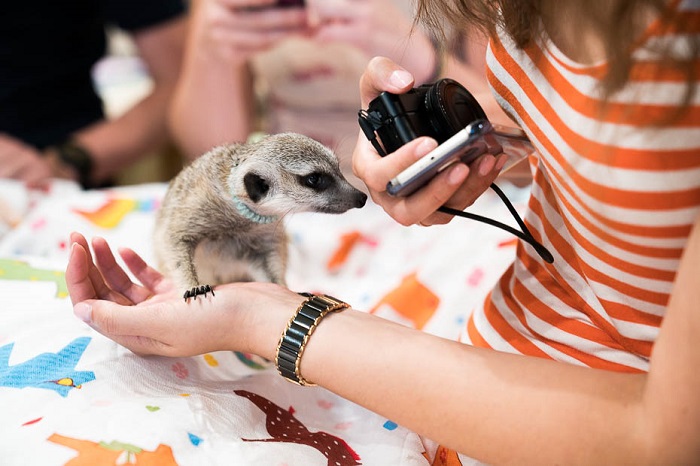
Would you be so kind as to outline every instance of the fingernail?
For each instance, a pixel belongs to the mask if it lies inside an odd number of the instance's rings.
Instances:
[[[503,168],[507,161],[507,156],[505,155],[501,155],[497,160],[495,167],[496,170],[500,170]]]
[[[480,176],[485,176],[489,174],[493,170],[495,163],[495,158],[492,156],[486,155],[481,160],[479,165],[478,172]]]
[[[399,69],[401,70],[396,70],[391,73],[390,78],[390,83],[395,86],[401,88],[407,87],[412,84],[413,80],[412,75],[408,71]]]
[[[416,149],[416,154],[417,158],[421,158],[437,147],[437,143],[433,138],[428,138],[421,142]]]
[[[448,176],[448,183],[452,185],[456,185],[462,183],[466,177],[468,173],[469,169],[466,165],[459,163],[454,166],[451,170]]]
[[[74,309],[74,314],[84,322],[88,324],[92,324],[92,309],[91,305],[83,302],[79,302],[74,306],[73,311]]]

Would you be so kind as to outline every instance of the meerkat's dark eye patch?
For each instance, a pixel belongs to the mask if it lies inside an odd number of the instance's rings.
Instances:
[[[244,185],[247,193],[249,197],[252,201],[257,203],[259,201],[267,194],[270,188],[269,184],[265,179],[258,175],[254,173],[247,173],[244,177]]]
[[[301,184],[306,187],[313,189],[315,191],[320,192],[324,191],[330,187],[334,182],[333,177],[325,173],[319,172],[314,172],[306,175],[302,175],[298,177]]]

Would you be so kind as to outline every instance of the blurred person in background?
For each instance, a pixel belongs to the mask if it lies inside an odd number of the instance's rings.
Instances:
[[[183,70],[170,115],[171,128],[181,150],[191,160],[219,143],[245,140],[256,131],[272,133],[292,131],[308,135],[338,152],[345,173],[351,180],[350,159],[359,129],[356,116],[360,106],[358,81],[369,59],[377,54],[389,57],[412,73],[418,85],[449,75],[458,77],[480,101],[492,119],[507,119],[490,95],[485,78],[483,58],[486,39],[464,39],[459,42],[460,48],[448,52],[421,27],[414,27],[411,3],[405,0],[309,0],[297,6],[279,6],[272,0],[194,0],[191,21]]]
[[[29,0],[5,2],[0,7],[0,16],[4,24],[0,28],[0,177],[21,180],[32,186],[40,186],[55,177],[77,180],[85,188],[103,185],[121,170],[165,145],[169,138],[166,120],[166,112],[177,81],[185,41],[186,7],[182,0],[149,1],[93,1],[62,2]],[[152,91],[122,115],[110,120],[105,115],[103,102],[94,85],[93,67],[107,52],[107,29],[111,25],[129,33],[153,83]]]

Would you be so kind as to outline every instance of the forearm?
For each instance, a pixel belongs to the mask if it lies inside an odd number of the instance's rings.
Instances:
[[[194,158],[202,154],[214,146],[224,142],[245,141],[254,127],[255,101],[254,96],[253,79],[247,61],[237,59],[235,50],[230,50],[230,55],[226,55],[208,38],[204,29],[207,25],[201,15],[206,14],[202,2],[196,2],[191,21],[182,73],[180,78],[169,114],[170,128],[179,146],[188,158]]]
[[[700,214],[684,249],[664,321],[654,347],[645,398],[649,414],[658,421],[648,426],[654,430],[652,449],[657,450],[664,450],[677,455],[666,464],[700,464],[700,371],[700,352],[698,348],[698,335],[700,331],[700,288],[697,281],[700,276]]]
[[[302,360],[301,371],[305,377],[404,426],[457,450],[491,463],[546,464],[565,462],[571,464],[609,460],[608,464],[633,459],[638,444],[631,434],[641,412],[641,391],[645,379],[643,375],[626,375],[589,369],[533,358],[505,354],[448,341],[355,311],[348,311],[325,318],[310,340]]]
[[[104,120],[97,123],[76,133],[75,139],[93,155],[93,181],[102,181],[134,163],[145,156],[163,147],[169,139],[169,134],[166,121],[169,100],[174,88],[174,83],[159,86],[149,95],[124,114],[112,120]]]
[[[252,78],[247,65],[233,66],[219,60],[210,62],[202,57],[193,57],[188,62],[177,90],[169,116],[170,127],[176,141],[187,158],[196,158],[216,145],[226,142],[245,141],[254,128],[254,102]]]
[[[170,138],[167,125],[167,113],[179,75],[183,51],[186,22],[184,17],[179,17],[134,33],[133,38],[140,56],[148,70],[154,84],[152,92],[121,115],[115,118],[97,123],[77,133],[76,140],[93,154],[93,181],[101,181],[164,145]]]

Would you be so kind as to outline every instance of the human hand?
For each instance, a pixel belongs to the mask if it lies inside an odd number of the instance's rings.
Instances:
[[[425,186],[412,195],[404,197],[393,197],[386,192],[386,185],[390,179],[435,148],[438,144],[432,138],[420,137],[406,144],[391,154],[381,158],[364,135],[360,132],[353,156],[353,171],[365,183],[374,202],[382,206],[387,213],[402,225],[409,225],[417,223],[424,225],[448,223],[453,216],[435,211],[442,205],[461,210],[472,204],[490,185],[497,176],[506,161],[504,153],[496,157],[486,153],[469,166],[457,162],[441,172]],[[395,93],[404,93],[413,87],[413,77],[389,59],[382,57],[376,57],[370,61],[360,81],[362,108],[367,108],[369,102],[383,91]]]
[[[233,350],[253,353],[269,359],[274,359],[278,339],[294,309],[304,300],[301,296],[286,289],[269,283],[245,283],[216,286],[216,296],[185,301],[172,282],[147,264],[132,249],[124,248],[118,252],[127,267],[141,284],[134,283],[116,261],[106,241],[100,237],[92,240],[94,259],[85,237],[75,232],[71,236],[72,249],[66,272],[66,280],[75,314],[97,331],[137,354],[145,355],[190,356],[218,350]]]
[[[41,187],[46,186],[53,175],[53,172],[48,162],[44,159],[39,151],[33,147],[5,133],[0,133],[0,178],[7,178],[19,180],[24,182],[30,187]]]
[[[413,28],[413,19],[409,11],[402,10],[395,0],[307,0],[308,9],[316,24],[314,38],[320,42],[340,42],[350,44],[362,50],[369,56],[385,56],[400,64],[412,73],[421,83],[433,77],[439,58],[433,45],[424,30],[419,27]]]
[[[274,8],[275,0],[197,0],[193,17],[193,37],[197,38],[199,53],[211,50],[227,60],[243,65],[252,57],[267,50],[285,38],[307,33],[307,12],[305,8]]]

